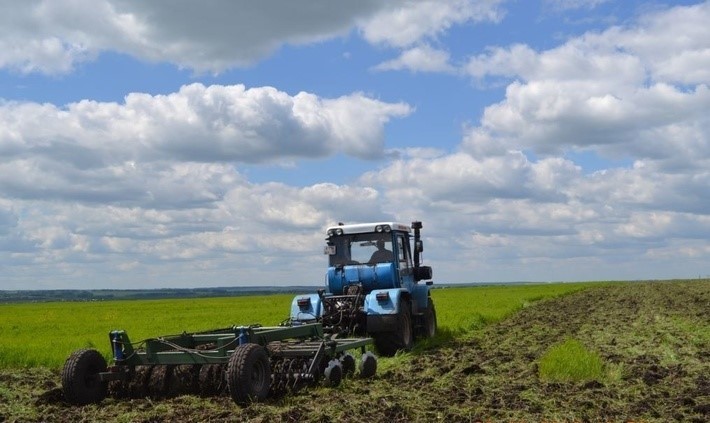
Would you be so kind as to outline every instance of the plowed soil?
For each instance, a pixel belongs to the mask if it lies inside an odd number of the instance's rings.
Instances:
[[[106,399],[99,405],[76,407],[65,403],[59,388],[59,372],[40,369],[0,372],[0,421],[126,421],[147,422],[170,421],[351,421],[355,422],[432,421],[657,421],[710,422],[710,280],[694,282],[629,283],[591,289],[555,299],[539,302],[494,325],[454,338],[434,348],[394,358],[374,380],[348,379],[338,388],[310,388],[290,395],[242,408],[234,404],[228,396],[206,397],[187,395],[160,400],[142,399]],[[558,382],[541,379],[538,372],[538,360],[552,346],[570,338],[580,341],[586,348],[599,354],[605,363],[605,375],[596,379],[573,382]]]

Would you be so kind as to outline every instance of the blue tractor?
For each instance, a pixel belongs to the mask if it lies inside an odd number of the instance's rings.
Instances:
[[[314,294],[296,296],[292,303],[290,316],[291,324],[296,325],[318,322],[334,337],[367,336],[372,337],[380,355],[393,356],[398,350],[410,350],[416,337],[433,337],[437,329],[436,312],[430,294],[432,267],[420,265],[423,243],[420,236],[421,222],[415,221],[410,225],[393,222],[384,222],[360,224],[340,224],[327,229],[325,253],[330,258],[325,283],[326,288]]]

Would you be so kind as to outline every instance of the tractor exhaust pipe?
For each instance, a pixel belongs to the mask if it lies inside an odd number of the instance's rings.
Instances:
[[[421,240],[421,236],[420,231],[423,226],[421,221],[412,221],[412,227],[414,231],[414,267],[417,268],[420,266],[420,257],[423,250],[423,243]]]

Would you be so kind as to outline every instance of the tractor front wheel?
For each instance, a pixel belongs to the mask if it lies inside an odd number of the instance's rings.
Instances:
[[[73,404],[82,405],[101,402],[107,396],[108,382],[102,382],[99,378],[99,373],[106,372],[107,368],[107,363],[103,356],[97,351],[93,349],[82,349],[76,351],[69,356],[64,365],[61,376],[63,392],[66,401]]]
[[[437,320],[436,313],[433,301],[430,297],[428,300],[428,307],[425,309],[423,322],[424,324],[422,334],[425,338],[432,338],[436,335],[437,329]]]
[[[227,382],[230,395],[235,402],[240,405],[244,405],[254,402],[263,401],[268,396],[271,385],[271,373],[269,357],[265,349],[261,345],[250,343],[238,346],[235,350],[229,361],[227,369]]]

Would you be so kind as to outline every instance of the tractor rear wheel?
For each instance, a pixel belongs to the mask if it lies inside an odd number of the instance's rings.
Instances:
[[[268,396],[271,385],[271,372],[269,358],[265,349],[261,345],[250,343],[238,346],[235,350],[229,361],[226,373],[229,392],[234,402],[240,405],[245,405],[251,402],[256,402],[264,400]]]
[[[378,351],[381,355],[390,357],[395,355],[397,351],[401,350],[408,351],[412,348],[413,342],[413,329],[410,303],[405,299],[400,299],[399,306],[399,312],[396,316],[397,322],[395,329],[392,331],[378,333],[374,334],[374,341]]]
[[[62,384],[64,396],[67,401],[73,404],[82,405],[101,402],[106,397],[109,383],[100,381],[98,374],[107,370],[107,363],[103,356],[97,351],[93,349],[81,349],[72,353],[65,363],[62,372]]]

